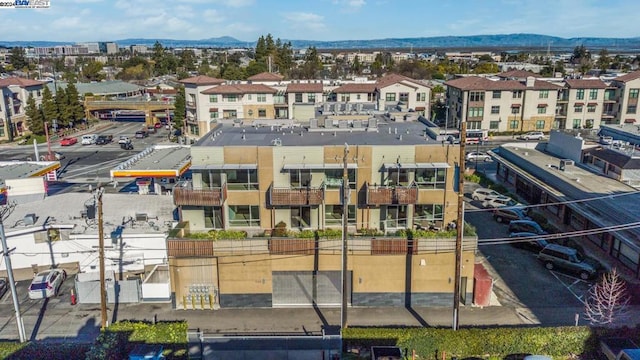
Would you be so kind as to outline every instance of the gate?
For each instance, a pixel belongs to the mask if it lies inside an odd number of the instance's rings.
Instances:
[[[340,306],[342,300],[341,291],[341,271],[320,271],[315,274],[311,271],[276,271],[272,273],[273,279],[273,284],[272,303],[274,307],[301,306],[313,306],[314,304],[320,306]],[[349,303],[351,298],[351,272],[349,272],[347,278],[347,288]]]
[[[113,272],[107,272],[105,278],[106,294],[108,303],[135,303],[140,302],[141,296],[141,285],[139,279],[115,281],[113,276]],[[99,277],[97,273],[81,273],[76,276],[75,289],[78,296],[78,302],[84,304],[100,304],[100,281],[95,279]]]

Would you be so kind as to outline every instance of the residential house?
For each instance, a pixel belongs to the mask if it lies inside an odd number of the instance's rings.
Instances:
[[[33,96],[38,107],[42,101],[42,92],[44,84],[43,82],[17,77],[9,77],[0,80],[0,141],[13,141],[14,138],[28,133],[27,117],[25,112],[29,96]]]
[[[202,95],[208,96],[209,118],[212,124],[218,119],[275,119],[274,95],[277,91],[273,88],[262,84],[248,84],[234,83],[232,84],[224,84],[216,86],[201,92]]]
[[[185,98],[186,114],[185,119],[186,129],[189,134],[197,137],[201,134],[206,133],[212,129],[211,122],[215,123],[216,121],[209,109],[209,96],[200,93],[214,86],[224,84],[226,80],[209,77],[209,76],[200,75],[193,77],[187,78],[180,81],[185,86]]]
[[[399,106],[405,110],[413,110],[427,117],[430,115],[430,110],[431,88],[426,84],[402,75],[392,73],[384,76],[376,81],[378,109],[384,109],[390,106]]]

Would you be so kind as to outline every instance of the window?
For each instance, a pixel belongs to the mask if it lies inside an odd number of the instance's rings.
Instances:
[[[537,130],[543,130],[545,127],[545,120],[537,120],[535,125]]]
[[[500,110],[500,106],[492,106],[491,109],[491,114],[499,114]]]
[[[212,103],[217,103],[218,101],[218,96],[216,95],[209,95],[209,102]]]
[[[415,181],[419,188],[426,189],[445,189],[446,172],[446,168],[421,168],[416,170],[415,177]]]
[[[519,114],[520,112],[520,107],[518,107],[520,106],[516,107],[515,106],[511,108],[511,113],[515,115],[515,114]]]
[[[499,121],[490,121],[490,126],[488,127],[492,130],[497,130],[499,127]]]
[[[416,94],[416,101],[422,102],[426,101],[426,94],[425,92],[421,92]]]
[[[588,105],[587,108],[587,112],[592,113],[596,112],[596,105]]]
[[[311,169],[291,169],[290,172],[290,184],[292,188],[305,188],[310,186],[311,180]]]
[[[342,94],[341,97],[341,101],[344,102],[349,102],[350,100],[350,94]]]
[[[578,105],[576,104],[574,108],[574,112],[581,113],[583,110],[583,105]]]
[[[342,223],[343,205],[325,205],[325,225],[341,225]],[[348,205],[347,210],[347,221],[349,225],[356,225],[356,205]]]
[[[257,102],[265,102],[267,101],[267,97],[266,94],[257,94]]]
[[[266,109],[258,109],[258,117],[261,118],[265,118],[267,116],[266,113]]]
[[[407,186],[409,183],[409,170],[405,169],[389,168],[387,172],[387,178],[384,184],[390,186]]]
[[[542,99],[547,99],[549,96],[549,91],[547,90],[540,90],[539,93],[539,98]]]
[[[415,205],[415,209],[414,220],[419,221],[426,221],[443,220],[443,204],[423,204],[421,205]]]
[[[580,129],[581,125],[581,119],[573,119],[573,129]]]
[[[520,90],[516,91],[513,91],[512,94],[512,98],[522,98],[522,93],[524,93]]]
[[[545,106],[538,106],[537,111],[538,114],[546,114],[547,111],[547,107]]]
[[[252,100],[252,94],[247,94],[246,97],[247,95],[247,100]]]
[[[296,93],[295,96],[295,102],[297,103],[301,103],[302,101],[302,93]]]
[[[41,91],[39,90],[37,90],[37,97],[40,97],[41,95]]]
[[[402,102],[408,102],[409,100],[409,93],[399,93],[399,100]]]
[[[327,188],[342,188],[343,169],[329,169],[325,171],[325,178],[324,183]],[[356,189],[356,169],[348,169],[347,172],[350,189]]]
[[[473,102],[484,101],[484,95],[485,93],[481,91],[471,91],[469,94],[469,101]]]
[[[501,97],[501,91],[492,91],[492,98],[495,99],[500,99]]]
[[[357,94],[356,96],[356,100],[360,100],[361,98],[361,94]]]
[[[260,226],[260,213],[258,205],[229,205],[228,216],[229,222],[229,226],[234,227],[255,227]]]
[[[594,125],[595,121],[594,119],[586,119],[585,122],[585,128],[590,129],[592,129]]]
[[[576,92],[576,99],[579,100],[583,100],[584,98],[584,89],[578,89]]]
[[[517,120],[510,120],[509,128],[512,130],[517,129],[519,125],[519,121]]]
[[[604,99],[605,101],[609,100],[610,101],[615,101],[615,99],[616,91],[612,89],[607,89],[606,91],[605,89],[605,94]]]
[[[205,221],[205,228],[209,229],[213,228],[214,229],[221,229],[224,227],[222,221],[222,211],[221,207],[204,206],[203,208]]]
[[[383,222],[382,227],[383,229],[390,228],[405,228],[407,224],[407,205],[401,205],[399,206],[387,206],[385,212],[381,211],[381,219]],[[386,211],[386,215],[384,214]]]
[[[219,117],[219,113],[217,112],[211,112],[209,113],[210,115],[210,119],[218,119]]]
[[[223,118],[227,119],[232,118],[237,118],[237,111],[235,110],[223,110]]]
[[[228,190],[258,190],[257,169],[239,169],[237,170],[225,170],[227,180]]]
[[[636,114],[637,109],[637,105],[628,105],[627,108],[627,113],[630,114]]]
[[[226,101],[229,102],[236,102],[237,100],[237,95],[235,94],[231,94],[226,96]],[[224,97],[223,98],[224,100]]]
[[[629,92],[629,99],[637,99],[639,95],[640,89],[630,89]]]
[[[471,107],[469,108],[468,117],[482,117],[483,115],[484,108],[482,107]]]
[[[595,100],[597,99],[598,91],[597,89],[590,89],[589,95],[589,99],[591,100]]]
[[[394,93],[386,93],[385,98],[386,101],[396,101],[396,94]]]
[[[482,123],[481,121],[467,121],[467,129],[472,130],[479,130],[483,127],[481,127]]]

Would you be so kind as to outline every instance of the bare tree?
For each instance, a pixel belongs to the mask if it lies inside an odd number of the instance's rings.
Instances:
[[[609,273],[605,273],[597,284],[590,288],[585,304],[585,315],[592,325],[608,326],[612,326],[628,317],[628,305],[630,301],[625,282],[614,267]]]

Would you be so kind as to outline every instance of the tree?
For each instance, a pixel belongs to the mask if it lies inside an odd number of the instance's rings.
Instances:
[[[29,129],[33,134],[38,135],[44,135],[44,121],[42,112],[41,108],[36,105],[36,101],[32,95],[29,95],[25,109],[25,114],[27,118],[26,122]]]
[[[309,47],[306,52],[304,60],[304,64],[302,65],[302,69],[301,76],[306,79],[312,79],[317,78],[317,75],[323,67],[318,53],[316,47]]]
[[[95,81],[102,81],[104,78],[104,74],[102,73],[103,67],[103,63],[96,61],[88,61],[82,68],[82,72],[83,78],[90,82]]]
[[[69,83],[66,89],[67,106],[69,107],[70,121],[74,123],[81,121],[84,117],[84,107],[80,99],[80,96],[76,87],[74,83]]]
[[[9,61],[15,70],[20,70],[28,67],[29,63],[25,55],[25,49],[22,47],[14,47],[10,49]]]
[[[249,64],[245,69],[245,73],[247,77],[249,77],[260,73],[265,72],[268,70],[266,65],[262,62],[258,62],[254,60],[249,63]]]
[[[596,64],[599,69],[604,73],[608,69],[612,62],[612,60],[609,56],[607,49],[603,49],[599,52],[599,56]]]
[[[496,73],[500,72],[499,71],[498,65],[494,63],[490,62],[481,62],[483,63],[479,63],[474,69],[473,72],[477,74]]]
[[[195,53],[191,50],[184,50],[180,53],[179,62],[180,66],[186,71],[194,71],[196,68],[196,64],[195,66],[196,60]],[[163,59],[168,70],[171,66],[170,61],[166,61],[169,59]]]
[[[571,62],[574,64],[579,64],[584,59],[590,60],[591,56],[589,50],[583,45],[579,45],[581,46],[576,46],[573,51],[573,53],[571,57]]]
[[[48,86],[44,86],[42,97],[42,107],[44,118],[45,120],[50,122],[54,119],[58,120],[60,116],[59,111],[57,103],[56,103],[52,93]]]
[[[625,319],[628,315],[628,306],[630,298],[627,292],[626,284],[614,267],[609,273],[604,273],[599,282],[590,288],[585,304],[585,315],[592,325],[607,326],[613,326]]]
[[[185,91],[184,86],[180,86],[177,92],[174,105],[175,109],[174,108],[173,125],[174,129],[182,129],[184,125],[184,121],[186,114],[186,108]]]

